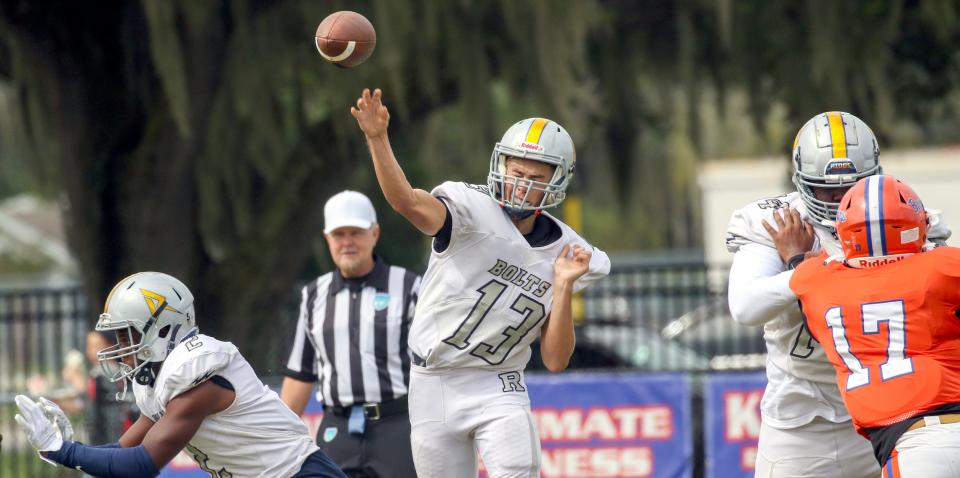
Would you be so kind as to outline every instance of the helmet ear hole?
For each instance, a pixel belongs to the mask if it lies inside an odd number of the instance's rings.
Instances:
[[[171,328],[170,325],[165,326],[159,330],[158,335],[161,338],[166,338]]]

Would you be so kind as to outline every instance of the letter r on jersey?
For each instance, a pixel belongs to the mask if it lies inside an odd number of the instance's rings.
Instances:
[[[508,372],[505,372],[498,375],[503,385],[503,392],[512,392],[514,391],[521,392],[526,391],[521,382],[521,374],[516,371],[512,371]]]

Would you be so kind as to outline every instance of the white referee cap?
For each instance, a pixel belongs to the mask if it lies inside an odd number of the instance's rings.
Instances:
[[[363,194],[355,191],[346,190],[331,197],[324,206],[324,233],[328,234],[341,227],[356,227],[364,229],[368,229],[377,223],[376,213],[370,199]]]

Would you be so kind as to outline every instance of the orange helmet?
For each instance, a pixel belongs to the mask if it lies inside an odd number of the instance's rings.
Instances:
[[[870,267],[898,261],[909,255],[920,252],[926,240],[927,216],[923,205],[917,194],[906,184],[891,176],[877,175],[860,179],[842,198],[838,211],[836,228],[847,263],[854,267]]]

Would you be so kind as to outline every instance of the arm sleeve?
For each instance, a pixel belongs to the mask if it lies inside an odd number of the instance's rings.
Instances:
[[[66,441],[58,451],[48,453],[48,458],[66,467],[73,469],[78,469],[90,475],[107,478],[151,478],[158,475],[159,471],[143,445],[129,448],[109,448],[93,447],[70,441]]]
[[[304,287],[299,315],[289,357],[284,375],[305,382],[315,382],[319,380],[316,356],[316,350],[310,337],[310,332],[307,327],[307,316],[313,312],[309,310],[309,296],[311,292],[309,287]]]
[[[797,298],[788,285],[793,271],[785,271],[781,258],[775,249],[759,244],[745,244],[740,246],[734,257],[730,272],[729,281],[728,301],[731,314],[734,320],[742,325],[758,326],[773,319],[788,306],[795,306]]]
[[[113,443],[97,445],[93,445],[90,447],[95,448],[121,448],[121,446],[118,441]]]

